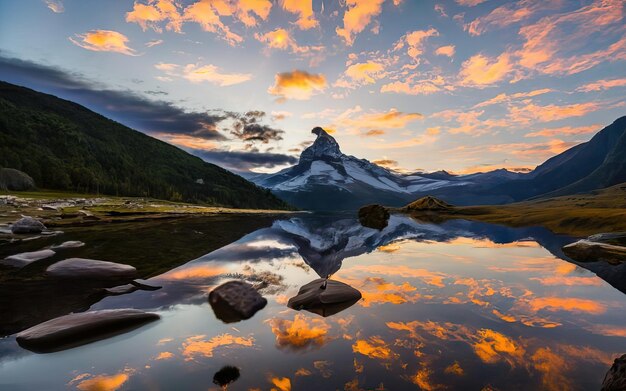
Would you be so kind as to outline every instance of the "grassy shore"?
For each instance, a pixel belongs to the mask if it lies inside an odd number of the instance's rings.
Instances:
[[[451,219],[456,218],[486,222],[511,226],[543,226],[556,233],[566,234],[576,236],[586,236],[601,232],[611,232],[626,231],[626,182],[612,187],[596,191],[591,193],[528,201],[504,205],[473,206],[461,207],[453,206],[446,210],[436,211],[413,211],[409,213],[417,218],[428,219]],[[402,209],[391,209],[395,212],[407,212]]]

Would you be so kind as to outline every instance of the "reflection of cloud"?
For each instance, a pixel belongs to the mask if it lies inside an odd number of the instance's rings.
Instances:
[[[269,321],[272,331],[276,337],[276,343],[279,348],[287,348],[295,350],[305,350],[311,348],[318,348],[327,343],[330,339],[328,332],[330,328],[328,324],[323,319],[308,319],[304,314],[296,314],[293,321],[284,319],[280,319],[274,318]]]
[[[397,276],[405,278],[417,278],[423,281],[427,284],[439,287],[446,287],[442,280],[447,277],[447,275],[439,272],[432,272],[425,269],[417,269],[402,265],[357,265],[346,270],[352,271],[365,272],[372,274],[378,275]]]
[[[125,369],[123,372],[112,375],[101,375],[93,376],[87,373],[79,375],[72,380],[69,384],[77,383],[76,388],[82,391],[114,391],[120,389],[128,380],[134,371],[130,369]],[[81,380],[86,378],[86,380]]]
[[[572,385],[570,379],[566,374],[571,368],[567,361],[561,356],[556,354],[549,348],[539,348],[531,357],[533,368],[542,374],[542,384],[546,390],[557,391],[572,389]]]
[[[353,352],[362,354],[370,358],[385,360],[393,359],[399,357],[396,353],[392,351],[391,347],[381,338],[377,336],[373,336],[367,339],[360,339],[355,342],[352,347]]]
[[[525,351],[523,347],[508,337],[501,333],[490,329],[481,329],[477,331],[476,340],[473,344],[473,348],[477,356],[485,363],[494,363],[504,359],[511,364],[512,368],[516,362],[521,362]]]
[[[163,275],[159,277],[160,279],[171,280],[181,280],[204,279],[218,276],[226,273],[227,269],[223,267],[217,267],[213,265],[207,264],[201,264],[196,266],[185,267]]]
[[[276,377],[272,377],[268,380],[273,384],[274,387],[270,390],[275,391],[290,391],[291,389],[291,382],[289,378],[283,377],[282,378]]]
[[[447,374],[452,374],[460,376],[464,376],[464,371],[463,369],[457,361],[454,362],[454,363],[445,368],[444,372]]]
[[[166,352],[161,352],[156,356],[155,360],[166,360],[170,359],[174,357],[173,353],[165,351]]]
[[[411,376],[410,380],[415,384],[422,390],[427,391],[431,391],[441,389],[446,387],[434,383],[431,378],[433,374],[432,369],[425,367],[420,368],[415,375]]]
[[[528,306],[534,311],[546,310],[551,312],[564,311],[579,313],[600,314],[606,312],[606,306],[593,300],[574,298],[550,297],[540,297],[528,300]]]
[[[224,346],[237,346],[251,347],[254,343],[254,338],[252,337],[245,338],[226,333],[214,337],[207,341],[205,335],[198,335],[187,338],[183,343],[183,351],[182,353],[185,358],[185,361],[193,360],[196,356],[209,357],[213,357],[214,349]]]

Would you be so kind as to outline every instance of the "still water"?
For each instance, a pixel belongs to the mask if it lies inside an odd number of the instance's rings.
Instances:
[[[219,389],[213,382],[214,374],[226,366],[239,368],[239,377],[227,387],[233,390],[402,390],[406,389],[521,390],[597,390],[614,358],[626,352],[626,301],[625,292],[626,269],[601,263],[578,265],[567,260],[560,251],[561,246],[574,240],[539,228],[513,228],[456,220],[438,224],[418,221],[405,216],[392,216],[389,226],[382,231],[364,228],[352,216],[300,216],[277,219],[231,243],[150,278],[149,283],[163,287],[156,291],[137,291],[126,295],[80,299],[59,293],[59,304],[51,297],[0,313],[2,327],[13,333],[32,325],[33,319],[50,307],[62,312],[116,308],[137,308],[159,313],[162,319],[126,334],[57,353],[38,354],[19,348],[13,335],[0,340],[0,390],[196,390]],[[286,303],[302,285],[327,274],[361,291],[363,298],[351,307],[329,317],[287,308]],[[250,319],[226,325],[216,318],[206,296],[215,286],[235,278],[263,284],[261,292],[269,304]],[[67,254],[132,264],[139,255],[136,248],[124,250],[124,240],[108,244],[106,230],[85,239],[86,245]],[[144,249],[151,254],[167,253],[176,245],[177,235],[164,235],[159,246]],[[224,224],[199,222],[193,232],[218,233]],[[80,234],[69,231],[56,241],[84,239]],[[152,235],[149,228],[133,235]],[[103,243],[116,249],[109,253]]]

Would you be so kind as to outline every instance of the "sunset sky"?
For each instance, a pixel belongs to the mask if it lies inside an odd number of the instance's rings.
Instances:
[[[331,130],[345,153],[402,171],[446,169],[458,173],[484,171],[496,168],[528,169],[582,141],[626,113],[626,2],[622,0],[529,0],[509,1],[483,0],[430,1],[424,0],[215,0],[186,1],[158,0],[119,1],[65,0],[0,0],[0,79],[72,100],[119,122],[173,144],[233,171],[272,172],[297,162],[300,151],[316,137],[309,131],[317,125]]]

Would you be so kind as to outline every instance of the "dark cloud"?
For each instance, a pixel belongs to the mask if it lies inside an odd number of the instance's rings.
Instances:
[[[242,151],[227,151],[205,150],[191,150],[190,152],[204,160],[238,173],[249,171],[253,168],[257,168],[261,167],[270,169],[278,166],[297,163],[298,159],[292,156],[272,153],[265,153]]]
[[[97,112],[137,130],[147,133],[168,133],[187,134],[211,140],[223,140],[227,138],[217,131],[217,124],[227,118],[226,115],[195,112],[188,112],[168,102],[149,100],[130,91],[112,90],[86,79],[82,75],[20,59],[6,57],[4,53],[0,52],[0,75],[3,80],[15,84],[21,85],[77,102]]]
[[[282,140],[282,135],[285,131],[265,125],[258,123],[265,118],[266,113],[262,111],[249,111],[242,114],[230,112],[225,113],[233,120],[231,134],[246,142],[260,142],[266,144],[272,141]]]

